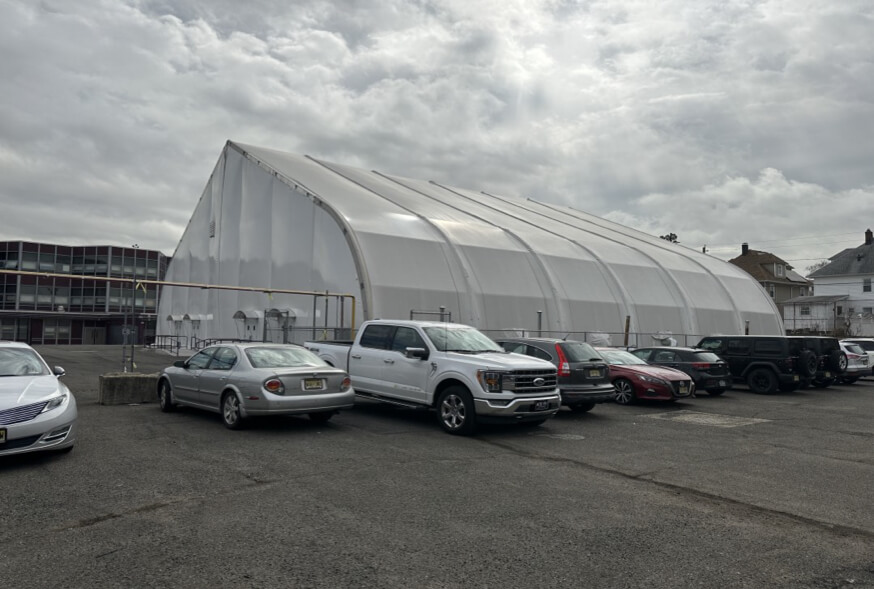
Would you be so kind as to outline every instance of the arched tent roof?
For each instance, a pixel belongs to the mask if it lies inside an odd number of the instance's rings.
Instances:
[[[782,333],[783,326],[775,304],[755,280],[737,267],[702,253],[568,207],[474,191],[329,163],[309,157],[228,142],[169,268],[167,279],[353,293],[358,301],[357,321],[377,317],[408,318],[413,311],[446,308],[455,320],[491,330],[519,327],[557,332],[622,332],[628,316],[631,331],[647,333],[670,332],[677,334],[739,333],[748,325],[752,333]],[[314,304],[311,319],[314,325],[331,313]],[[203,302],[210,308],[222,303],[222,295]],[[275,307],[260,301],[254,308]]]

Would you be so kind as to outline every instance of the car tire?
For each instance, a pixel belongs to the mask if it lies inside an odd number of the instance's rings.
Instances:
[[[842,384],[849,384],[847,385],[853,384],[857,381],[859,377],[853,376],[855,377],[841,377],[841,380]]]
[[[715,388],[711,389],[707,389],[707,393],[711,396],[719,396],[725,393],[726,389],[724,388]]]
[[[172,412],[177,408],[173,400],[172,388],[168,380],[165,379],[160,382],[159,387],[158,396],[159,406],[162,412],[166,412],[167,413]]]
[[[244,428],[244,419],[241,412],[240,401],[236,394],[231,391],[227,391],[223,396],[221,402],[220,411],[223,423],[228,429],[237,430]]]
[[[799,389],[800,384],[792,383],[794,384],[780,384],[778,388],[782,392],[793,392]]]
[[[848,359],[846,353],[842,351],[837,352],[837,357],[835,360],[836,367],[833,369],[840,374],[842,374],[846,372],[848,365]]]
[[[615,392],[614,397],[615,402],[622,405],[629,405],[635,402],[634,388],[632,382],[624,378],[620,378],[613,382]]]
[[[325,423],[330,420],[334,413],[333,411],[323,411],[321,412],[314,412],[308,414],[310,420],[317,423]]]
[[[817,372],[819,360],[815,353],[813,351],[805,349],[799,353],[799,368],[802,376],[813,377]]]
[[[751,391],[758,394],[772,394],[778,391],[778,379],[772,370],[765,368],[756,368],[750,372],[747,378],[747,384]]]
[[[583,413],[587,412],[591,410],[595,407],[595,403],[589,402],[580,402],[582,403],[577,403],[569,406],[571,411],[577,413]]]
[[[825,378],[823,379],[818,379],[813,381],[814,386],[817,388],[827,388],[836,382],[836,378]]]
[[[459,386],[452,386],[441,392],[436,403],[438,422],[447,433],[455,435],[472,435],[476,430],[476,420],[474,404],[471,394],[466,388]]]

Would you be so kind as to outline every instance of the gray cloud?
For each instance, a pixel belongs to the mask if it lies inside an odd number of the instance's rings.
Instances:
[[[675,231],[684,245],[725,244],[713,254],[731,257],[742,241],[788,258],[817,258],[855,244],[874,219],[873,203],[874,45],[871,4],[866,1],[788,3],[784,0],[670,0],[656,5],[642,0],[443,0],[345,1],[83,0],[79,2],[0,0],[0,102],[0,239],[28,239],[66,243],[134,243],[172,253],[225,141],[230,139],[371,169],[574,206],[657,234]],[[795,235],[841,235],[845,243],[792,241]]]

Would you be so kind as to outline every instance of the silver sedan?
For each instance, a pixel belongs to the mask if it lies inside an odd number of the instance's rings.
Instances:
[[[76,440],[77,405],[73,395],[59,377],[65,374],[61,367],[50,368],[39,354],[26,343],[0,342],[0,456],[41,451],[71,451]]]
[[[314,421],[324,422],[341,409],[353,407],[354,393],[348,373],[329,365],[316,355],[302,347],[292,344],[251,343],[223,343],[204,348],[186,360],[177,362],[163,371],[158,380],[157,390],[161,411],[170,412],[179,404],[219,413],[225,425],[231,429],[240,429],[247,418],[255,416],[306,414]]]

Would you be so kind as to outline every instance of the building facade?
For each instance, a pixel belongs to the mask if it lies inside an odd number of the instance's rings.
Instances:
[[[828,264],[809,275],[815,280],[817,295],[846,296],[845,302],[836,311],[836,317],[839,322],[845,325],[846,335],[870,337],[874,336],[874,275],[874,234],[869,228],[864,234],[864,242],[856,247],[846,249],[832,256]]]
[[[162,281],[169,260],[162,252],[134,247],[100,246],[69,246],[21,241],[0,242],[0,339],[26,342],[33,345],[58,344],[101,344],[146,343],[154,336],[160,286],[139,281]]]
[[[785,308],[787,301],[813,294],[813,283],[794,271],[791,265],[772,253],[750,249],[747,243],[743,243],[741,250],[741,255],[728,262],[744,270],[759,282],[777,306],[781,315],[785,317]]]

